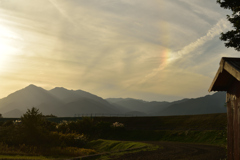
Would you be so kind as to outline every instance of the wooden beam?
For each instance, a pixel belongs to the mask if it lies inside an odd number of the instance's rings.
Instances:
[[[220,73],[222,73],[222,69],[220,66],[210,86],[208,90],[208,92],[209,92],[213,91],[213,87],[217,80],[217,78],[218,78]]]
[[[225,62],[224,66],[223,66],[225,70],[229,73],[235,78],[239,81],[240,81],[240,72],[237,70],[231,65],[227,62]]]

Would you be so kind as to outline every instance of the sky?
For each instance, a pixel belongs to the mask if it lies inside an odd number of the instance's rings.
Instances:
[[[219,40],[220,34],[231,29],[231,25],[226,19],[226,15],[232,13],[220,7],[215,0],[173,0],[169,1],[163,0],[30,0],[0,0],[0,98],[5,97],[11,93],[33,84],[48,90],[58,87],[76,90],[80,89],[97,95],[104,98],[125,98],[129,97],[149,101],[172,101],[184,98],[194,98],[204,96],[208,94],[208,89],[217,71],[221,57],[239,57],[240,53],[231,48],[226,48],[223,42]]]

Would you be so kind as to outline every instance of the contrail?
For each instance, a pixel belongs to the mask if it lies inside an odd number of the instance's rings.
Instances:
[[[186,46],[181,50],[177,52],[177,55],[181,56],[178,58],[180,58],[184,55],[191,53],[197,48],[201,46],[207,42],[207,41],[211,40],[216,36],[220,35],[220,33],[224,30],[229,27],[227,20],[224,18],[225,19],[220,19],[217,24],[212,27],[207,33],[206,35],[198,39],[194,42],[193,42]]]
[[[168,62],[164,67],[161,63],[158,68],[153,69],[152,72],[145,76],[139,83],[139,84],[143,84],[144,83],[149,79],[155,76],[162,70],[167,66],[177,60],[191,53],[199,47],[203,45],[207,42],[211,40],[216,36],[220,35],[221,32],[226,29],[230,27],[229,23],[228,22],[225,18],[221,18],[210,30],[208,30],[207,34],[201,37],[195,41],[184,47],[180,50],[174,53],[171,53],[176,57],[172,57],[172,58],[168,60]]]

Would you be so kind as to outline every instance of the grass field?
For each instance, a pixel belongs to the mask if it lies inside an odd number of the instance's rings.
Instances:
[[[82,159],[96,159],[97,157],[102,159],[105,160],[109,159],[110,156],[114,156],[117,157],[127,153],[131,153],[135,152],[144,151],[154,150],[160,147],[149,144],[138,142],[118,141],[108,140],[98,139],[100,140],[95,140],[90,142],[86,147],[90,149],[96,151],[91,154],[94,154],[96,156],[90,157],[86,156],[86,157]],[[0,159],[22,160],[24,159],[25,160],[29,159],[30,160],[34,159],[35,160],[59,160],[73,158],[73,157],[52,156],[30,156],[12,155],[0,155]],[[84,152],[83,155],[81,156],[84,156]]]
[[[54,158],[50,157],[38,156],[24,156],[14,155],[16,156],[12,155],[0,155],[0,159],[3,160],[9,160],[7,159],[12,160],[34,160],[32,159],[37,160],[53,160],[57,158]]]
[[[150,151],[155,150],[159,148],[159,146],[145,143],[140,142],[122,141],[107,140],[99,139],[100,140],[95,140],[90,142],[88,145],[88,147],[94,149],[99,153],[104,153],[93,157],[85,158],[82,159],[96,159],[107,160],[111,158],[109,157],[114,157],[116,158],[123,155],[127,153],[133,153],[143,151]]]
[[[145,143],[139,142],[123,141],[108,140],[98,139],[100,140],[95,140],[90,142],[88,145],[89,148],[94,149],[99,152],[113,152],[126,150],[140,148],[144,148],[151,147],[153,146]]]

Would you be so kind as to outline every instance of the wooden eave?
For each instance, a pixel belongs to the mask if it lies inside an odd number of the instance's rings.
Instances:
[[[220,66],[216,74],[208,91],[210,92],[213,91],[227,91],[229,87],[232,83],[235,79],[236,80],[240,81],[240,58],[231,58],[223,57],[220,62]]]

